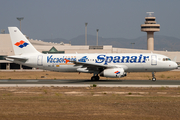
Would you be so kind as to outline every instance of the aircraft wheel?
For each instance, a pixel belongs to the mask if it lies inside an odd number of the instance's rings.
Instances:
[[[155,74],[156,73],[152,72],[152,81],[156,82],[154,81],[156,81]]]
[[[153,79],[151,80],[155,82],[156,80],[156,78],[151,78]]]
[[[91,79],[93,81],[98,81],[99,80],[99,76],[92,76]]]
[[[95,76],[96,80],[98,81],[99,80],[99,76]]]
[[[95,81],[96,79],[95,75],[94,77],[93,75],[91,78],[92,81]]]

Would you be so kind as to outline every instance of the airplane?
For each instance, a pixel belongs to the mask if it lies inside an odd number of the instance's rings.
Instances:
[[[14,51],[15,55],[6,57],[6,60],[10,61],[14,63],[20,64],[31,67],[36,68],[53,71],[62,72],[71,72],[94,73],[90,80],[98,80],[101,78],[98,76],[113,78],[119,78],[127,76],[127,72],[152,72],[152,81],[156,81],[155,74],[155,72],[166,71],[177,69],[178,65],[176,63],[166,56],[160,54],[148,53],[124,53],[92,54],[45,54],[41,53],[34,48],[34,47],[29,41],[22,33],[17,27],[8,27],[12,44]]]

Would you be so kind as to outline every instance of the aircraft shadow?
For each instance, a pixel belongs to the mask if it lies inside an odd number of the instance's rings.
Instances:
[[[97,81],[87,80],[68,80],[65,82],[70,83],[118,83],[123,81],[121,80],[101,80]]]

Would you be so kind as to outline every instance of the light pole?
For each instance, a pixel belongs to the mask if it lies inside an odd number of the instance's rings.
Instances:
[[[21,22],[24,18],[25,17],[17,17],[17,21],[18,19],[20,22],[20,32],[21,30]]]
[[[89,23],[85,23],[85,45],[87,45],[87,24]]]
[[[134,49],[134,44],[136,43],[131,43],[132,45],[132,49]]]
[[[97,29],[97,47],[98,45],[98,33],[99,29]]]

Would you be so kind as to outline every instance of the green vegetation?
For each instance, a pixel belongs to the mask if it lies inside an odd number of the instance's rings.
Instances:
[[[165,78],[165,75],[163,74],[159,77],[164,78]]]

